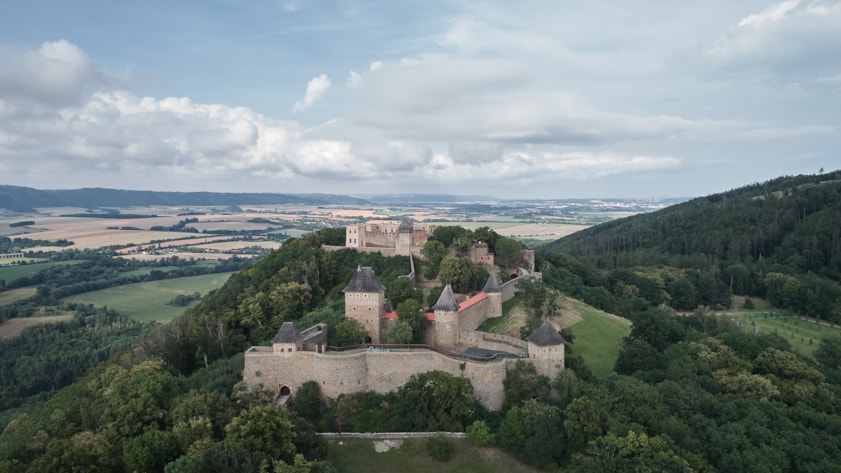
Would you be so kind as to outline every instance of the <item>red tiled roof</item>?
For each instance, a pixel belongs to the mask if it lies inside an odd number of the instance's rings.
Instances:
[[[487,298],[489,296],[484,292],[480,292],[474,296],[464,301],[459,304],[459,312]]]
[[[396,312],[387,312],[383,314],[383,318],[386,319],[397,319],[399,318]]]
[[[436,320],[435,319],[435,317],[434,312],[426,312],[424,314],[427,320],[432,321]]]

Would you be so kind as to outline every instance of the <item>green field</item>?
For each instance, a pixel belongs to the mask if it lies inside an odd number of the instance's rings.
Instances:
[[[791,344],[793,351],[810,358],[826,334],[836,333],[840,328],[817,324],[813,321],[803,320],[795,317],[782,315],[779,311],[774,311],[766,309],[759,309],[755,310],[745,310],[720,316],[734,321],[741,330],[751,333],[767,334],[774,333],[784,338]]]
[[[136,320],[166,323],[182,313],[186,308],[167,305],[168,302],[178,295],[198,292],[203,295],[214,289],[222,286],[233,272],[178,278],[124,285],[67,297],[63,301],[90,304],[98,307],[106,306],[115,310]]]
[[[329,440],[328,460],[342,473],[395,472],[408,473],[537,473],[541,470],[522,464],[499,449],[476,446],[466,439],[449,439],[453,448],[452,458],[447,463],[433,459],[427,452],[424,439],[405,439],[401,447],[378,454],[374,449],[372,439],[344,439],[341,447],[334,439]]]
[[[582,320],[574,325],[569,329],[575,337],[572,347],[573,354],[580,355],[596,377],[604,378],[612,374],[615,363],[618,358],[624,337],[629,336],[631,324],[628,320],[605,313],[573,299],[573,308],[581,314]]]
[[[68,260],[66,261],[51,262],[6,266],[0,266],[0,279],[10,282],[23,277],[30,277],[45,269],[56,266],[78,264],[83,262],[83,260]]]

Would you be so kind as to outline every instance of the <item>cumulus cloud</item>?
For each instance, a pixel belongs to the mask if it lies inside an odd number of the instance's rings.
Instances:
[[[309,108],[322,98],[325,93],[332,85],[330,80],[327,75],[322,73],[308,82],[305,94],[302,100],[295,103],[293,107],[293,112],[299,112]]]
[[[0,71],[0,99],[7,103],[6,107],[17,106],[31,106],[35,104],[43,104],[57,106],[79,103],[88,88],[94,84],[100,75],[92,60],[81,49],[65,40],[59,40],[52,42],[45,42],[35,51],[4,48],[0,49],[0,64],[4,64]]]

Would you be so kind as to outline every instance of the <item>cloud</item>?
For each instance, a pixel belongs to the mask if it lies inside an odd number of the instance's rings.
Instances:
[[[791,82],[819,83],[819,79],[841,73],[841,57],[838,53],[841,48],[841,2],[788,0],[770,6],[759,12],[744,17],[727,34],[702,53],[703,66],[718,74],[730,75],[753,74],[764,80]]]
[[[86,91],[100,79],[101,75],[88,55],[76,46],[62,39],[54,42],[45,42],[35,51],[0,48],[0,64],[4,64],[0,71],[0,99],[6,103],[6,107],[42,105],[59,106],[77,103],[82,99]]]
[[[327,75],[322,73],[318,76],[310,80],[307,84],[307,88],[303,99],[295,103],[293,107],[293,112],[300,112],[310,107],[320,100],[326,92],[332,85],[330,80]]]

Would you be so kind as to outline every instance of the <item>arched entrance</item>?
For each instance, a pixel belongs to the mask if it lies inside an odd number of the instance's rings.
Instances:
[[[288,386],[282,385],[279,390],[279,395],[282,397],[291,395],[291,390]]]

